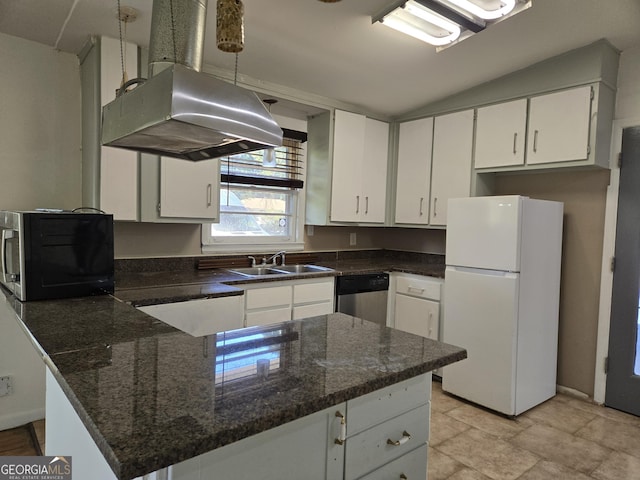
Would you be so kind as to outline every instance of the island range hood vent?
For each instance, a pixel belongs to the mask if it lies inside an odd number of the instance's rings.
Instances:
[[[255,93],[201,72],[206,10],[206,0],[154,0],[149,55],[149,79],[132,90],[124,93],[102,108],[102,144],[153,154],[197,161],[282,145],[282,131],[259,98]]]

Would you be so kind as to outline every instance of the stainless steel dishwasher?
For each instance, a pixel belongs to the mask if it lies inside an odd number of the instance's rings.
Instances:
[[[374,274],[357,274],[340,276],[336,278],[336,309],[337,311],[377,323],[386,326],[388,289],[389,285],[389,276],[385,273],[376,273]]]

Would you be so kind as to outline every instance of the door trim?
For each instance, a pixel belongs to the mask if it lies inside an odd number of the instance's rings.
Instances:
[[[608,354],[613,287],[613,272],[611,272],[611,260],[615,254],[615,248],[617,221],[617,209],[619,190],[620,169],[617,164],[618,155],[622,148],[622,138],[623,128],[640,126],[640,117],[614,120],[610,153],[610,164],[611,174],[606,200],[603,245],[603,252],[601,269],[600,295],[596,352],[596,360],[594,384],[594,401],[601,404],[605,403],[606,383],[607,377],[605,371],[605,364]]]

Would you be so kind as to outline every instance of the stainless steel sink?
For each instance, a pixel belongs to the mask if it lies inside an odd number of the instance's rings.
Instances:
[[[266,266],[261,267],[253,267],[239,268],[229,269],[230,272],[237,273],[241,275],[250,276],[278,275],[284,274],[289,272],[284,272],[276,270],[274,268]]]
[[[274,266],[273,269],[276,270],[294,274],[309,273],[327,272],[332,270],[332,269],[315,265],[303,264],[297,265]]]
[[[228,269],[228,271],[242,275],[247,276],[284,275],[295,274],[306,274],[324,272],[331,272],[332,269],[315,265],[303,264],[296,265],[274,266],[262,266],[238,268]]]

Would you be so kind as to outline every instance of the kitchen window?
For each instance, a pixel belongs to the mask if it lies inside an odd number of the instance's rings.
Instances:
[[[266,249],[280,248],[290,250],[302,249],[302,217],[304,196],[303,189],[303,182],[305,171],[304,159],[306,155],[305,133],[284,129],[283,146],[270,150],[261,150],[221,158],[220,213],[220,222],[203,224],[202,234],[203,252],[224,251],[254,251],[262,246]]]

